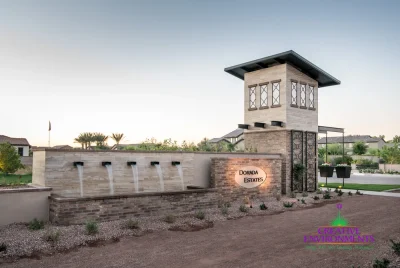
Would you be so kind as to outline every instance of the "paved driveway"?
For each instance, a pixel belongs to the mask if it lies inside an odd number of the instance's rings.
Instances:
[[[351,178],[347,179],[345,179],[345,182],[351,183],[370,184],[395,184],[400,185],[400,176],[398,175],[373,174],[351,174]],[[335,173],[334,172],[334,177],[330,178],[328,178],[328,182],[335,183],[340,183],[342,182],[342,178],[337,178]],[[325,177],[319,177],[319,182],[323,182],[324,183],[326,182]]]
[[[347,199],[343,201],[342,215],[354,226],[359,226],[361,232],[374,235],[376,241],[372,250],[319,250],[313,251],[306,249],[303,240],[304,235],[316,233],[318,226],[326,226],[335,217],[337,212],[335,204],[330,204],[317,208],[286,212],[281,214],[270,216],[247,217],[237,220],[216,223],[214,228],[189,233],[166,231],[149,234],[142,237],[131,237],[124,239],[117,243],[99,247],[88,247],[64,254],[58,254],[48,257],[44,257],[40,260],[25,259],[12,264],[7,264],[3,267],[21,267],[42,268],[58,267],[67,268],[78,267],[82,268],[119,267],[235,267],[277,267],[281,268],[292,267],[330,267],[371,266],[371,262],[376,258],[381,258],[385,252],[390,252],[388,238],[400,239],[400,198],[373,196],[361,196]]]

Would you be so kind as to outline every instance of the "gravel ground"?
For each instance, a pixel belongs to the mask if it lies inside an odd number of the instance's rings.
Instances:
[[[280,267],[351,267],[352,264],[363,267],[371,267],[371,256],[381,258],[386,257],[392,261],[392,267],[400,267],[400,260],[392,252],[387,241],[391,238],[400,241],[400,199],[396,198],[353,196],[345,195],[341,197],[335,197],[331,202],[341,201],[346,207],[346,218],[374,234],[378,240],[374,247],[372,256],[370,250],[366,258],[367,252],[352,251],[347,266],[340,266],[331,255],[338,257],[338,253],[323,256],[326,252],[311,254],[303,247],[302,236],[315,231],[316,226],[322,225],[333,218],[332,209],[335,205],[315,206],[325,200],[314,201],[311,197],[305,197],[306,205],[294,199],[284,198],[279,202],[272,198],[264,201],[269,210],[261,211],[258,206],[261,202],[254,202],[254,207],[245,213],[239,211],[240,202],[232,203],[227,216],[221,214],[221,209],[205,210],[206,220],[195,219],[192,213],[178,215],[176,222],[171,224],[164,222],[162,218],[156,217],[138,218],[140,230],[130,230],[123,227],[126,221],[105,222],[99,224],[99,234],[93,236],[87,235],[83,225],[60,227],[46,225],[44,230],[30,231],[26,225],[18,224],[9,225],[0,229],[0,241],[7,244],[7,252],[2,254],[3,264],[7,267],[165,267]],[[210,222],[215,222],[214,228],[192,233],[165,231],[169,229],[178,229],[189,225],[211,227]],[[29,256],[37,258],[45,254],[53,254],[58,251],[68,251],[68,255],[58,254],[38,260],[24,259],[11,263],[6,262],[20,256]],[[44,241],[43,236],[51,230],[59,230],[61,234],[59,241],[55,244]],[[301,262],[308,256],[319,256],[312,265]],[[99,246],[98,241],[119,241],[120,237],[121,242],[110,245]],[[244,217],[249,216],[276,214],[288,210],[293,212],[263,217]],[[296,202],[293,208],[283,208],[283,202]],[[87,247],[71,252],[69,250],[83,245],[97,245],[97,247]],[[265,262],[266,258],[279,257],[275,262]],[[340,258],[350,253],[341,251]],[[300,207],[313,209],[297,211]],[[326,259],[334,261],[327,266]],[[289,232],[298,228],[301,232]],[[70,258],[74,259],[73,263],[67,262]],[[258,253],[259,248],[265,255]],[[382,234],[390,237],[381,238]],[[329,206],[329,214],[325,213]],[[226,220],[240,218],[233,221]],[[244,252],[251,253],[247,256]],[[369,214],[370,208],[374,208]],[[182,256],[176,255],[182,252]],[[140,236],[133,238],[129,236]]]

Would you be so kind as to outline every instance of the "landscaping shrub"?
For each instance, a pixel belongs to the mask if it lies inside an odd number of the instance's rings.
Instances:
[[[308,197],[308,193],[307,192],[303,192],[302,195],[302,197]]]
[[[197,213],[196,211],[195,217],[200,220],[206,219],[205,218],[205,213],[202,211],[198,211]]]
[[[284,202],[283,205],[284,207],[289,208],[293,207],[294,203],[290,202]]]
[[[248,212],[248,208],[244,205],[242,205],[239,207],[239,211],[244,212],[244,213]]]
[[[334,161],[336,165],[341,164],[346,164],[350,166],[353,162],[353,158],[351,156],[347,155],[345,155],[343,159],[343,157],[338,157],[334,158]]]
[[[266,203],[261,203],[263,204],[260,204],[259,208],[260,206],[260,210],[267,210],[268,209],[266,205],[264,204]]]
[[[86,231],[88,235],[93,235],[98,233],[98,226],[97,222],[93,221],[88,221],[85,226]]]
[[[7,245],[5,243],[1,243],[0,246],[0,252],[6,252],[7,250]]]
[[[60,237],[60,231],[49,231],[43,236],[45,237],[43,237],[45,241],[49,242],[54,243],[58,242]]]
[[[356,162],[356,167],[358,170],[373,169],[379,169],[379,163],[377,162],[373,162],[372,160],[366,159],[358,159]]]
[[[385,259],[381,260],[376,259],[373,265],[373,268],[388,268],[390,263],[390,261],[388,259],[384,258]]]
[[[228,207],[224,206],[221,208],[221,212],[223,215],[227,215],[229,212]]]
[[[39,219],[34,218],[33,220],[29,222],[29,229],[32,230],[39,230],[44,228],[44,222],[42,221],[37,220]]]
[[[397,243],[395,242],[391,239],[390,240],[392,244],[392,248],[397,255],[400,255],[400,242]]]
[[[325,192],[324,196],[323,194],[323,199],[331,199],[330,192]]]
[[[319,200],[320,199],[319,196],[314,196],[313,199],[315,200]]]
[[[173,215],[166,215],[164,219],[164,221],[171,224],[175,222],[176,221],[176,217]]]
[[[139,229],[139,222],[136,220],[129,219],[125,224],[125,226],[127,229],[131,229],[131,230],[135,229]]]

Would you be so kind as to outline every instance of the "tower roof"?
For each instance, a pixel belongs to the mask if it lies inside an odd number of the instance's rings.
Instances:
[[[244,73],[251,72],[271,67],[277,64],[281,64],[285,63],[289,64],[318,82],[319,88],[329,86],[335,85],[339,85],[341,82],[337,79],[315,65],[292,50],[284,52],[263,58],[230,67],[225,68],[224,70],[229,73],[243,80],[244,80]]]

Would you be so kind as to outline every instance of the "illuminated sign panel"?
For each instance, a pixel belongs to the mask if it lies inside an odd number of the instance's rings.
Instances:
[[[235,175],[235,179],[236,183],[243,187],[248,188],[253,188],[258,186],[265,182],[266,178],[266,173],[260,168],[253,166],[244,166],[246,167],[241,167],[236,171]]]

